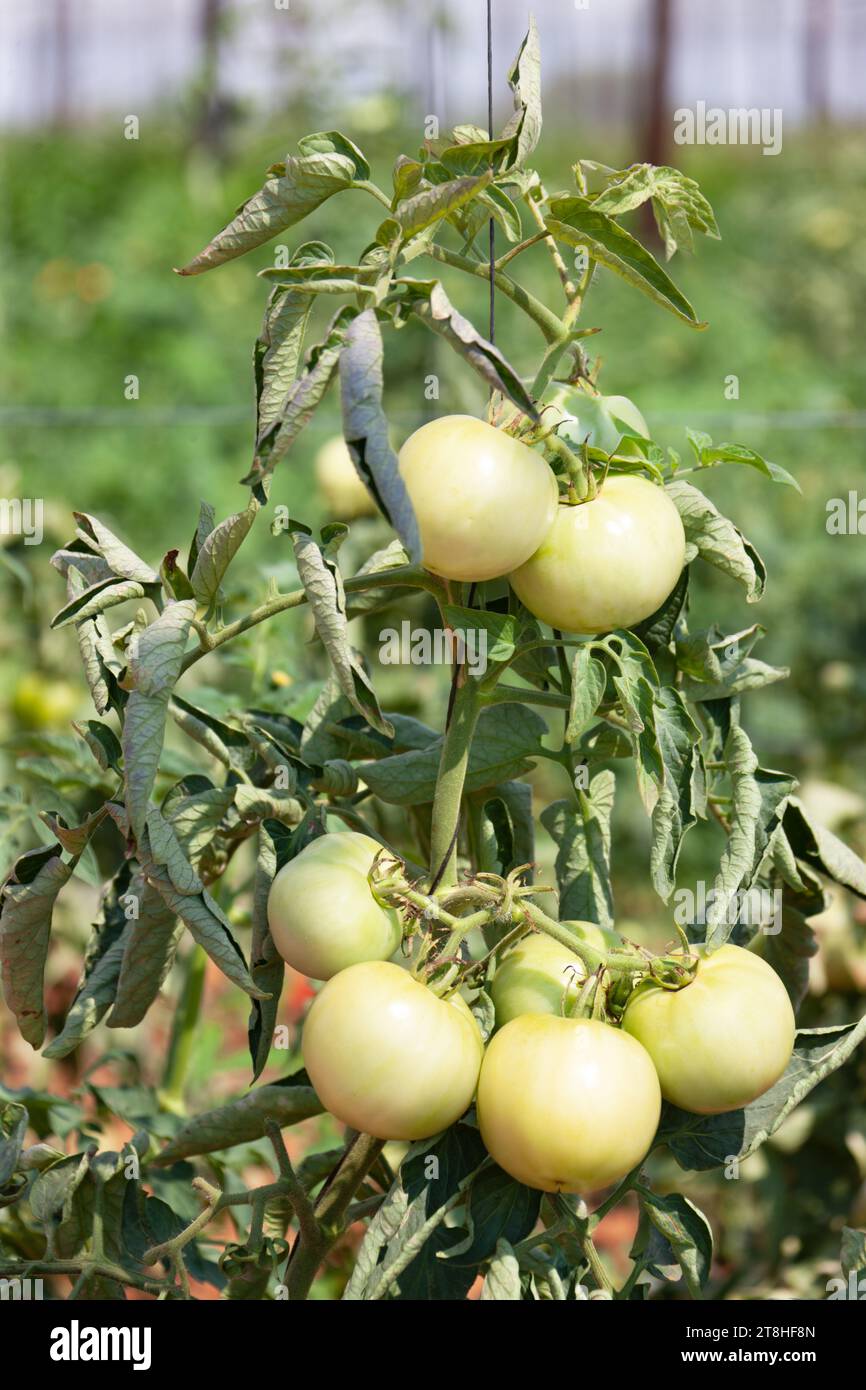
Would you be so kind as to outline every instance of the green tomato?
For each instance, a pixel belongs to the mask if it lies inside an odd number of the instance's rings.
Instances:
[[[489,1042],[478,1083],[477,1110],[481,1135],[492,1158],[516,1180],[543,1191],[589,1192],[619,1180],[646,1155],[658,1126],[661,1102],[658,1078],[648,1053],[629,1035],[598,1020],[561,1018],[543,1014],[528,1014],[508,1022]]]
[[[532,555],[550,529],[556,513],[558,488],[554,474],[542,457],[523,443],[480,420],[464,415],[452,415],[429,422],[411,435],[400,452],[399,465],[418,522],[425,568],[447,578],[465,581],[483,581],[508,574]]]
[[[576,1000],[586,973],[583,963],[576,954],[542,931],[520,941],[505,955],[492,980],[490,990],[495,1009],[497,1028],[524,1014],[567,1015]]]
[[[625,425],[643,438],[649,439],[649,428],[640,410],[628,397],[620,395],[605,396],[577,389],[561,404],[562,419],[557,429],[558,436],[578,453],[584,442],[609,454],[616,453],[628,457],[642,457],[642,452],[638,442],[622,432]],[[545,423],[552,423],[550,414],[545,412]]]
[[[656,1066],[664,1097],[681,1108],[699,1114],[715,1114],[741,1108],[769,1090],[784,1072],[792,1054],[795,1032],[794,1013],[785,986],[772,967],[748,950],[727,943],[711,953],[697,947],[700,962],[694,980],[676,992],[653,985],[639,986],[626,1008],[622,1028],[643,1044]]]
[[[314,469],[317,485],[330,513],[342,520],[376,514],[376,504],[358,474],[343,436],[337,435],[328,439],[319,449],[314,459]]]
[[[348,966],[364,961],[385,960],[399,947],[402,931],[397,913],[381,907],[374,897],[367,876],[381,845],[370,837],[350,831],[328,834],[317,838],[279,871],[271,886],[268,902],[268,918],[271,935],[281,956],[290,966],[316,980],[326,980]]]
[[[606,480],[596,498],[583,504],[559,507],[552,527],[538,551],[509,577],[512,586],[520,601],[538,618],[561,631],[594,634],[632,626],[651,615],[671,592],[681,573],[685,558],[685,532],[676,507],[662,488],[636,475],[612,475]]]
[[[68,682],[47,677],[37,672],[30,672],[21,676],[15,688],[12,701],[12,709],[19,723],[27,728],[41,730],[62,727],[72,719],[81,704],[78,690]]]
[[[385,1140],[412,1140],[429,1137],[453,1124],[472,1102],[483,1054],[482,1032],[464,1000],[456,994],[443,1001],[395,963],[370,962],[354,965],[334,976],[315,998],[304,1026],[302,1044],[304,1062],[318,1096],[333,1116],[353,1128]]]

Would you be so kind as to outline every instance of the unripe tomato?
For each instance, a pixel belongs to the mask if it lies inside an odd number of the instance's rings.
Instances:
[[[502,576],[529,559],[551,527],[556,513],[558,487],[553,473],[542,457],[523,443],[480,420],[464,415],[451,415],[427,423],[410,436],[400,452],[399,464],[418,522],[425,568],[444,577],[464,581],[481,581]]]
[[[745,1106],[772,1087],[785,1070],[792,1053],[796,1026],[793,1011],[785,986],[771,966],[748,950],[727,943],[711,953],[697,947],[700,962],[694,980],[676,992],[653,985],[639,987],[628,1004],[623,1019],[623,1028],[644,1045],[656,1066],[664,1097],[681,1108],[700,1114],[722,1113]]]
[[[386,960],[400,945],[401,929],[397,913],[381,907],[374,897],[366,877],[381,846],[369,836],[349,831],[324,835],[315,840],[279,871],[271,887],[268,902],[268,918],[271,935],[281,956],[293,968],[314,979],[326,980],[346,967],[363,961]]]
[[[586,971],[580,958],[553,938],[542,932],[527,937],[517,943],[503,958],[491,982],[490,991],[495,1009],[497,1028],[523,1014],[540,1014],[567,1015],[578,996],[581,982],[585,979]]]
[[[477,1108],[481,1136],[493,1159],[516,1180],[544,1191],[588,1192],[619,1180],[646,1155],[656,1131],[661,1107],[660,1085],[648,1053],[633,1038],[608,1024],[583,1018],[568,1019],[542,1014],[528,1014],[512,1020],[496,1033],[487,1048],[478,1085]]]
[[[334,976],[314,999],[302,1035],[303,1060],[314,1087],[325,1108],[345,1124],[384,1140],[411,1140],[428,1137],[451,1125],[466,1110],[475,1092],[483,1051],[482,1034],[469,1008],[458,994],[442,1001],[406,971],[387,961],[354,965]]]
[[[314,467],[316,481],[329,512],[341,520],[376,514],[376,504],[358,474],[345,441],[340,434],[328,439],[315,454]]]
[[[579,451],[584,442],[609,454],[616,453],[625,456],[638,457],[642,454],[637,441],[623,434],[622,425],[627,426],[644,438],[649,438],[649,429],[640,410],[628,397],[620,395],[605,396],[581,389],[576,390],[565,399],[564,404],[552,407],[562,411],[562,422],[558,425],[557,433],[574,451]],[[544,412],[545,423],[552,423],[550,412]],[[560,393],[556,401],[563,400]]]
[[[79,691],[68,682],[47,677],[39,672],[28,672],[20,677],[13,694],[12,709],[19,723],[28,729],[43,730],[62,727],[67,724],[77,712],[81,702]]]
[[[678,510],[662,488],[635,474],[609,476],[595,498],[583,504],[559,506],[552,528],[534,555],[509,577],[517,597],[533,614],[551,626],[565,631],[592,634],[633,626],[654,612],[675,586],[685,561],[685,534]]]

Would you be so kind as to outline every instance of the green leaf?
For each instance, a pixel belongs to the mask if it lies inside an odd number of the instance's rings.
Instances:
[[[300,156],[287,155],[285,162],[272,166],[261,189],[241,206],[234,217],[198,255],[177,273],[185,276],[199,274],[255,249],[285,229],[299,222],[335,193],[369,179],[369,166],[358,148],[338,132],[330,131],[307,136],[298,142]]]
[[[43,1042],[47,1020],[44,1004],[43,989],[44,968],[48,949],[54,904],[61,889],[71,875],[71,866],[62,861],[57,844],[50,847],[30,851],[19,857],[2,889],[2,908],[0,912],[0,973],[6,1005],[15,1017],[22,1035],[37,1050]]]
[[[152,696],[133,689],[125,709],[122,737],[124,768],[124,798],[131,828],[137,839],[143,833],[163,746],[169,697],[168,691]]]
[[[797,857],[861,898],[866,898],[866,864],[833,833],[811,819],[802,802],[791,796],[786,805],[784,815],[785,832]]]
[[[264,824],[259,827],[258,853],[253,890],[253,930],[250,951],[250,973],[254,983],[269,997],[253,1000],[248,1026],[248,1039],[253,1071],[252,1083],[258,1079],[268,1061],[277,1021],[285,971],[284,962],[276,948],[270,933],[267,910],[268,898],[275,875],[287,860],[289,840],[276,827]]]
[[[846,1281],[852,1273],[859,1274],[866,1272],[866,1232],[844,1226],[842,1232],[840,1262],[843,1275]]]
[[[481,713],[469,756],[465,790],[470,793],[524,774],[531,765],[531,760],[539,755],[541,739],[547,731],[547,726],[537,713],[522,705],[497,705]],[[418,805],[433,802],[441,751],[441,737],[437,741],[426,748],[393,755],[363,766],[361,776],[374,794],[391,805]]]
[[[509,660],[516,650],[520,622],[514,615],[498,613],[451,604],[444,604],[442,611],[450,628],[460,635],[465,652],[463,659],[473,671],[486,661],[485,669]],[[484,669],[477,672],[483,676]]]
[[[413,280],[403,276],[396,283],[404,293],[406,310],[415,314],[434,331],[444,338],[449,344],[481,377],[491,389],[498,391],[510,398],[518,408],[532,419],[538,419],[536,408],[519,375],[496,347],[482,336],[465,317],[452,306],[440,282]]]
[[[503,131],[503,138],[512,141],[512,151],[509,163],[518,167],[524,166],[538,144],[542,127],[540,49],[538,33],[534,18],[530,14],[529,27],[508,75],[508,81],[513,93],[515,112]]]
[[[695,181],[673,167],[638,164],[625,170],[607,171],[608,183],[604,191],[593,200],[593,207],[609,216],[617,216],[634,209],[651,199],[656,222],[665,245],[668,260],[680,246],[693,251],[693,230],[719,240],[720,235],[711,206]],[[582,167],[590,171],[601,167],[582,160]]]
[[[145,596],[145,587],[138,581],[111,577],[98,582],[80,592],[55,615],[50,624],[52,629],[59,629],[71,623],[95,617],[112,607]]]
[[[147,696],[167,695],[179,677],[185,648],[191,622],[195,615],[195,604],[191,599],[179,602],[170,602],[150,625],[132,635],[128,650],[130,674],[136,690]]]
[[[78,524],[77,535],[78,541],[88,551],[101,557],[112,573],[119,577],[146,585],[159,585],[159,576],[156,571],[132,551],[95,517],[85,513],[72,512]]]
[[[607,681],[607,674],[604,664],[593,655],[593,643],[587,643],[576,648],[571,674],[572,684],[570,705],[565,737],[566,743],[573,743],[581,736],[595,713],[604,695]]]
[[[322,400],[337,368],[346,339],[347,329],[357,311],[344,305],[333,318],[324,337],[307,355],[305,369],[290,386],[277,413],[258,436],[252,467],[241,481],[254,489],[258,501],[265,502],[270,478],[280,460],[286,455]]]
[[[707,1217],[687,1198],[677,1193],[661,1196],[641,1187],[639,1195],[641,1207],[654,1227],[667,1243],[681,1269],[692,1298],[700,1298],[702,1289],[710,1274],[713,1254],[713,1236]]]
[[[175,913],[165,905],[161,896],[137,870],[124,897],[125,910],[135,907],[135,914],[130,913],[112,1010],[106,1021],[108,1027],[131,1028],[140,1023],[157,996],[173,964],[181,926]]]
[[[555,870],[559,894],[559,919],[590,921],[609,928],[615,923],[610,873],[611,819],[616,784],[613,772],[604,769],[592,779],[588,791],[577,790],[578,804],[564,800],[553,803],[541,814],[541,822],[557,846]]]
[[[702,1170],[728,1164],[734,1159],[742,1160],[755,1151],[777,1130],[792,1111],[824,1078],[843,1065],[866,1036],[866,1018],[866,1014],[858,1023],[797,1032],[793,1056],[780,1080],[769,1090],[746,1108],[712,1116],[698,1116],[666,1105],[657,1140],[667,1144],[679,1165],[685,1169]]]
[[[492,788],[489,793],[484,794],[483,812],[495,839],[497,867],[500,874],[506,875],[519,865],[535,863],[535,831],[532,810],[532,789],[527,783],[516,781],[506,781]]]
[[[587,197],[563,196],[551,199],[545,225],[554,237],[575,248],[585,247],[590,257],[607,267],[691,326],[703,329],[708,325],[698,319],[693,308],[660,265],[641,243],[611,218],[596,209]]]
[[[236,770],[250,769],[254,761],[254,753],[245,734],[208,712],[173,694],[168,711],[180,729],[229,769]]]
[[[190,582],[195,599],[205,608],[209,608],[217,599],[224,576],[235,555],[249,532],[258,511],[258,504],[252,498],[246,509],[229,517],[209,532],[199,547],[194,567],[190,575]]]
[[[727,463],[739,464],[752,467],[775,482],[793,487],[799,494],[803,491],[796,479],[783,467],[765,459],[755,451],[744,446],[726,443],[714,445],[708,435],[687,429],[688,437],[694,451],[699,469]]]
[[[667,902],[676,886],[676,871],[684,837],[704,812],[706,787],[700,748],[700,732],[689,713],[682,694],[670,685],[659,690],[655,712],[655,725],[664,768],[664,777],[652,815],[652,840],[650,864],[654,888],[663,901]]]
[[[796,779],[786,774],[760,768],[748,736],[740,725],[732,725],[724,746],[723,759],[730,782],[731,800],[728,816],[731,828],[714,883],[706,917],[706,941],[715,945],[723,943],[731,934],[738,915],[731,910],[735,896],[741,888],[750,888],[759,869],[773,832],[783,816],[788,799],[796,785]]]
[[[495,1255],[489,1266],[482,1288],[480,1296],[481,1301],[511,1301],[520,1300],[522,1296],[521,1278],[518,1260],[509,1242],[501,1240],[497,1242]]]
[[[43,1051],[45,1058],[55,1060],[66,1057],[74,1052],[105,1015],[114,1002],[126,941],[125,930],[97,960],[83,982],[68,1011],[62,1030]]]
[[[232,935],[231,925],[222,910],[206,890],[195,894],[178,893],[167,874],[159,871],[156,866],[148,863],[144,866],[148,881],[159,893],[169,911],[181,919],[196,941],[225,976],[247,994],[254,998],[263,998],[263,992],[254,982],[249,973],[243,953]]]
[[[22,1149],[29,1125],[29,1115],[25,1106],[16,1102],[0,1102],[0,1193],[4,1190],[18,1168]]]
[[[680,513],[687,539],[687,561],[697,555],[744,585],[748,602],[756,602],[761,598],[765,587],[766,573],[761,557],[730,520],[720,514],[712,502],[701,492],[683,480],[674,479],[666,484],[666,490]]]
[[[417,522],[407,490],[399,471],[397,457],[389,442],[387,421],[382,404],[383,384],[383,344],[379,324],[374,310],[370,308],[361,312],[349,325],[339,366],[344,437],[357,472],[398,535],[405,550],[414,563],[421,563],[421,545]]]
[[[300,579],[307,596],[318,634],[325,648],[340,689],[345,697],[373,728],[390,737],[394,729],[382,715],[375,692],[358,656],[349,643],[344,589],[335,556],[336,549],[345,533],[345,527],[342,532],[337,531],[324,550],[309,536],[298,530],[291,534]]]
[[[153,1161],[160,1167],[188,1157],[205,1154],[258,1140],[265,1135],[265,1122],[270,1119],[283,1128],[323,1113],[324,1108],[312,1088],[305,1072],[301,1071],[278,1082],[260,1087],[242,1097],[192,1118],[184,1124],[174,1137]]]
[[[461,177],[422,189],[399,202],[396,207],[395,214],[403,239],[407,240],[466,204],[487,188],[492,180],[493,172],[489,170],[477,177]]]

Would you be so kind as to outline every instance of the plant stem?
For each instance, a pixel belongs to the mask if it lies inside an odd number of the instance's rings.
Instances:
[[[208,641],[185,655],[180,672],[185,672],[202,657],[244,632],[282,612],[306,604],[307,596],[304,590],[296,590],[284,595],[278,595],[261,604],[242,617],[209,635]],[[345,593],[361,592],[373,588],[409,587],[424,589],[435,595],[442,593],[442,584],[436,577],[417,567],[407,565],[372,573],[354,576],[344,580]]]
[[[203,993],[207,958],[203,949],[196,944],[187,958],[178,1007],[175,1016],[167,1061],[159,1097],[166,1108],[177,1113],[184,1113],[184,1092],[197,1029]]]
[[[384,1142],[366,1134],[358,1134],[350,1143],[333,1177],[323,1190],[315,1207],[315,1233],[300,1234],[290,1255],[287,1268],[286,1281],[289,1301],[299,1301],[306,1299],[322,1262],[341,1232],[344,1218],[358,1189],[384,1147]]]
[[[577,287],[572,280],[555,240],[551,233],[547,230],[543,216],[536,200],[532,198],[531,194],[527,194],[524,201],[545,240],[570,306],[577,291]],[[546,197],[542,187],[541,196]]]
[[[534,320],[549,343],[563,338],[566,330],[562,320],[526,289],[501,271],[494,271],[495,286]],[[435,243],[431,243],[426,249],[426,254],[443,263],[485,280],[489,279],[489,266],[487,262],[478,262]]]
[[[471,743],[481,708],[476,682],[470,678],[457,686],[450,723],[444,737],[432,813],[430,871],[435,886],[451,886],[457,883],[456,860],[456,846],[462,798]]]

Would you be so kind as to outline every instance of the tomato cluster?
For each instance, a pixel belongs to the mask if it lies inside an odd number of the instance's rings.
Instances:
[[[476,1097],[479,1128],[489,1152],[499,1165],[521,1182],[544,1191],[591,1191],[620,1179],[645,1157],[654,1140],[663,1098],[696,1113],[716,1113],[744,1106],[774,1085],[789,1061],[794,1041],[794,1017],[783,983],[767,963],[741,947],[697,948],[694,978],[677,990],[641,978],[626,1004],[621,1026],[583,1015],[581,992],[587,971],[579,954],[543,933],[528,934],[503,955],[490,984],[497,1026],[486,1048],[479,1024],[459,991],[441,998],[395,957],[401,937],[398,914],[378,902],[369,874],[381,846],[365,835],[345,831],[316,839],[278,873],[270,892],[269,916],[273,940],[288,963],[325,983],[312,1004],[303,1029],[304,1065],[325,1107],[343,1123],[382,1139],[406,1141],[429,1137],[456,1121]],[[624,949],[617,934],[590,923],[565,923],[573,937],[603,951]]]
[[[490,982],[496,1027],[488,1044],[459,989],[441,998],[399,954],[402,921],[374,886],[379,844],[365,835],[347,831],[318,838],[281,869],[271,888],[268,911],[272,939],[289,965],[324,984],[312,1003],[302,1035],[305,1066],[324,1105],[343,1123],[387,1141],[428,1138],[456,1121],[476,1098],[479,1129],[491,1156],[514,1178],[545,1191],[590,1191],[618,1180],[643,1160],[656,1134],[663,1099],[701,1115],[741,1108],[769,1089],[785,1069],[794,1045],[794,1016],[782,981],[761,957],[737,946],[695,950],[678,978],[660,983],[626,961],[613,1021],[588,1015],[581,941],[603,953],[625,950],[619,936],[592,923],[567,922],[574,950],[545,934],[530,933],[504,953]],[[399,467],[417,518],[425,567],[448,580],[472,582],[506,578],[529,612],[556,629],[591,635],[633,625],[654,613],[677,583],[687,550],[679,513],[665,491],[628,465],[646,463],[647,426],[632,402],[579,388],[567,402],[548,406],[569,467],[561,480],[538,451],[504,431],[469,416],[446,416],[417,429],[400,452]],[[574,459],[592,447],[620,463],[579,501]]]
[[[500,429],[468,416],[446,416],[424,425],[407,440],[400,453],[400,470],[417,516],[425,567],[448,579],[477,582],[508,576],[515,594],[532,614],[561,631],[594,634],[632,625],[651,615],[675,587],[685,560],[686,538],[678,511],[664,489],[635,473],[611,473],[592,498],[579,504],[568,494],[559,502],[557,478],[538,452]],[[637,439],[624,430],[646,437],[647,427],[636,407],[624,397],[601,397],[579,392],[578,415],[565,415],[557,406],[554,416],[574,447],[584,444],[637,461],[642,457]]]

